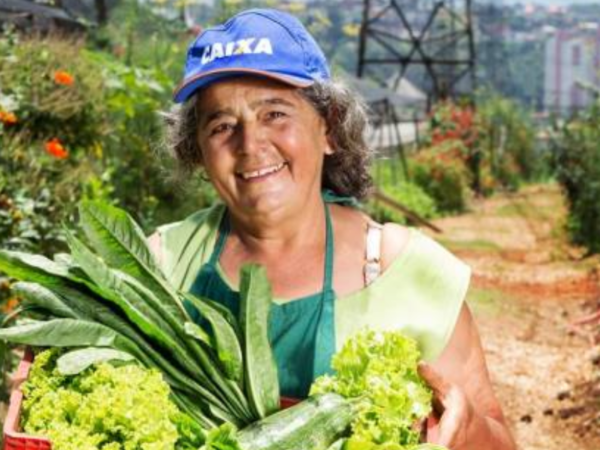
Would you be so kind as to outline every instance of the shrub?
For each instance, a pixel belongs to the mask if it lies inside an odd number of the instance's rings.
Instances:
[[[587,247],[590,253],[600,253],[600,186],[600,104],[596,104],[590,110],[558,129],[558,133],[554,142],[556,175],[565,193],[569,204],[568,231],[574,243]]]
[[[375,162],[373,170],[373,175],[378,190],[391,199],[396,201],[427,220],[436,217],[438,214],[435,202],[424,190],[414,183],[402,179],[404,173],[401,170],[400,162],[396,159],[383,159]],[[374,219],[380,222],[393,222],[403,224],[409,223],[404,214],[397,209],[391,207],[376,199],[372,199],[367,208]]]
[[[159,222],[176,220],[213,199],[204,193],[210,190],[199,184],[193,195],[177,194],[164,183],[164,163],[156,158],[154,148],[160,137],[160,126],[156,111],[169,101],[172,82],[158,68],[144,69],[129,67],[110,54],[85,48],[86,42],[53,37],[21,37],[7,30],[0,37],[0,246],[49,255],[62,251],[64,247],[61,223],[72,221],[78,201],[83,198],[102,198],[126,207],[149,231]],[[9,280],[0,276],[0,321],[18,305],[18,299],[12,295]],[[10,355],[0,347],[0,368],[6,374],[12,362]],[[4,380],[0,379],[0,398],[5,394]]]
[[[383,194],[401,204],[425,219],[431,219],[438,215],[434,200],[417,185],[413,183],[402,181],[395,185],[390,185],[386,186],[381,190]],[[405,224],[409,222],[406,218],[404,214],[396,209],[376,200],[373,199],[370,212],[376,220],[383,223],[390,222]]]
[[[478,112],[483,130],[480,139],[480,147],[485,156],[486,163],[499,188],[517,189],[521,181],[531,181],[544,170],[541,156],[536,152],[535,139],[535,130],[527,113],[514,102],[494,94],[485,94],[480,100],[478,106]]]
[[[411,180],[425,191],[434,201],[440,213],[459,213],[466,210],[471,196],[471,174],[467,167],[464,156],[467,150],[461,145],[460,141],[450,141],[420,151],[410,162],[410,168]]]

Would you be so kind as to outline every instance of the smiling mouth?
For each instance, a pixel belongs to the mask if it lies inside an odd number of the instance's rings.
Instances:
[[[279,172],[288,164],[283,162],[278,164],[252,171],[237,172],[236,175],[241,178],[245,181],[249,181],[264,178]]]

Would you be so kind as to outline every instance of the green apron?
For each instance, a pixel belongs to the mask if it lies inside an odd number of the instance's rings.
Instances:
[[[326,226],[326,246],[323,290],[319,293],[281,304],[272,303],[268,332],[278,370],[281,395],[285,397],[302,398],[307,396],[312,382],[316,377],[331,372],[331,359],[335,351],[335,328],[334,311],[335,293],[332,286],[334,249],[333,229],[329,209],[325,202]],[[198,296],[209,298],[229,308],[237,318],[239,311],[239,293],[231,289],[220,273],[217,266],[230,231],[230,222],[226,212],[219,226],[219,235],[209,261],[203,265],[189,291]],[[194,308],[186,305],[193,320],[201,324],[201,318]]]

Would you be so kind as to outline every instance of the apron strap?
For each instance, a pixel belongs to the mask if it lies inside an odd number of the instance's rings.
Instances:
[[[222,217],[218,232],[218,238],[208,263],[211,267],[216,267],[217,264],[224,249],[226,241],[230,233],[230,225],[229,221],[228,212],[226,208]]]
[[[323,292],[333,291],[333,274],[334,252],[334,244],[333,227],[329,207],[327,203],[325,203],[326,229],[326,249],[325,256],[324,277]]]
[[[334,238],[332,222],[328,205],[325,202],[326,224],[326,247],[324,284],[321,296],[320,315],[315,338],[314,349],[313,372],[313,380],[322,375],[331,372],[331,359],[335,352],[335,327],[334,312],[335,293],[333,289]]]

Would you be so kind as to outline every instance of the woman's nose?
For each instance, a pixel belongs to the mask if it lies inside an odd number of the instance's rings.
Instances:
[[[245,122],[240,128],[239,139],[239,143],[238,147],[240,152],[244,154],[252,154],[264,150],[266,139],[264,130],[260,127],[258,123],[252,122]]]

